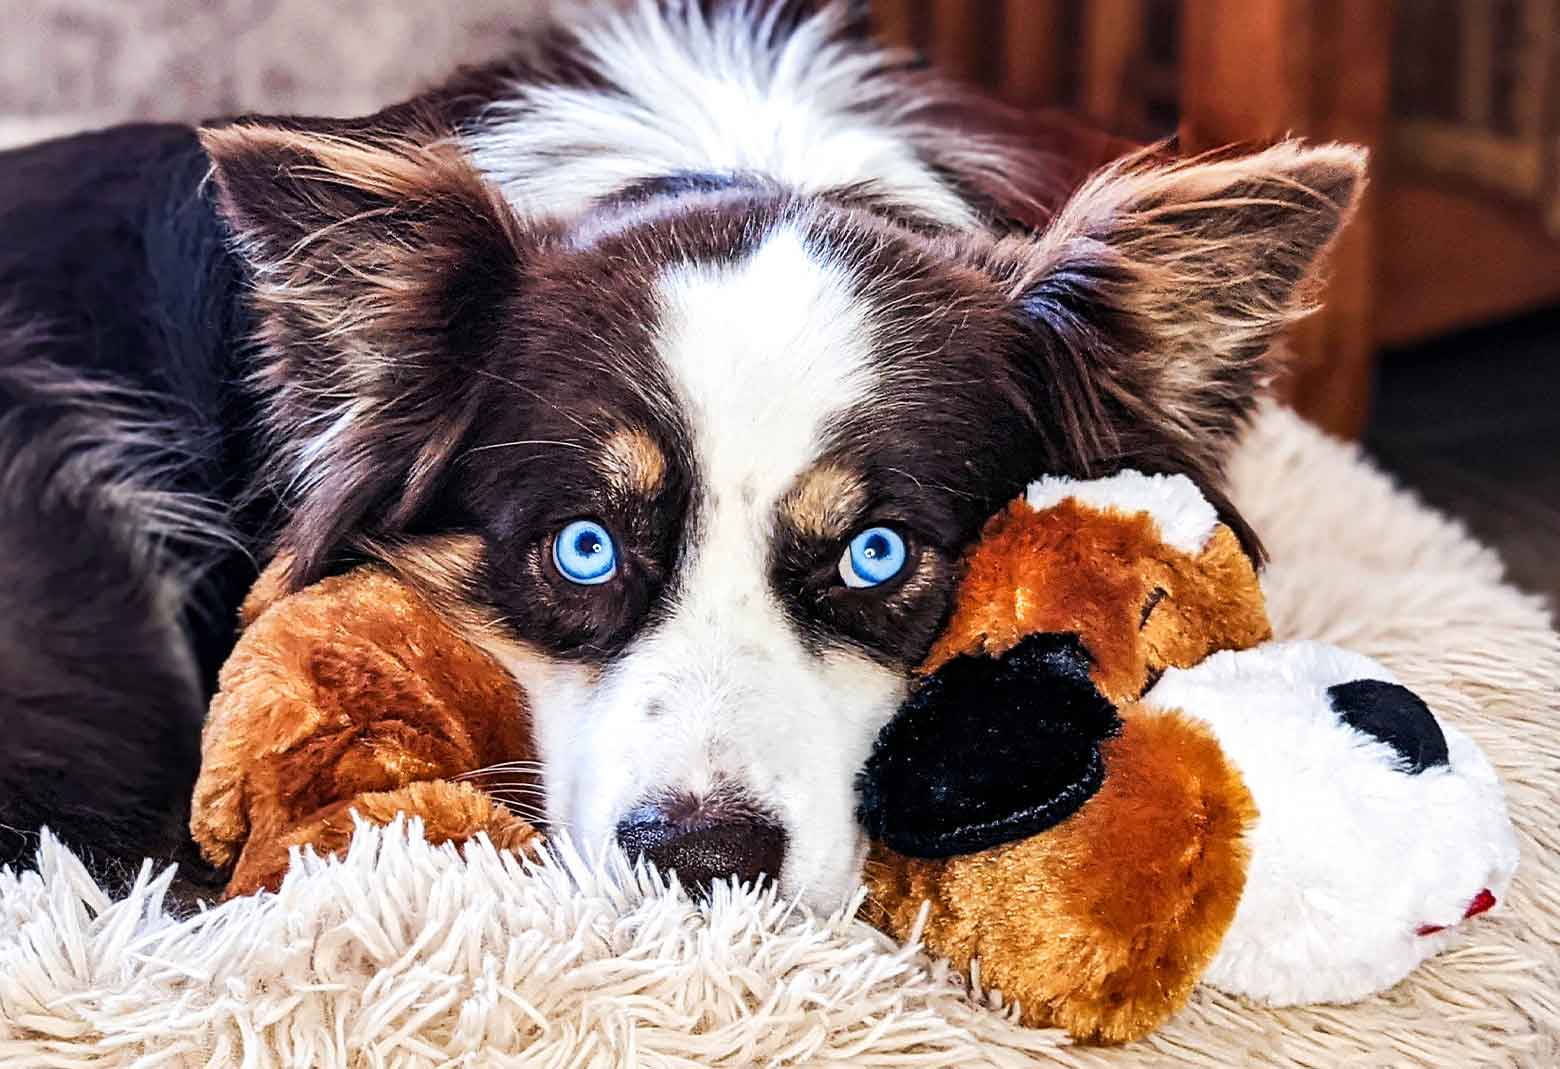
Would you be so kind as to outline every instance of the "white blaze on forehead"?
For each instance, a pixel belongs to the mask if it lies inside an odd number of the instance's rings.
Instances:
[[[1112,476],[1091,480],[1079,480],[1061,476],[1047,476],[1030,484],[1024,498],[1033,509],[1042,510],[1069,499],[1103,510],[1113,510],[1127,514],[1148,513],[1155,522],[1165,543],[1194,556],[1205,548],[1218,523],[1217,512],[1191,479],[1183,475],[1146,474],[1133,470],[1125,470]]]
[[[866,399],[874,380],[871,364],[871,323],[854,296],[848,272],[811,252],[794,228],[777,228],[749,258],[734,265],[691,264],[668,271],[660,281],[660,354],[687,409],[698,455],[700,483],[719,514],[737,508],[767,526],[777,500],[817,458],[831,418]]]

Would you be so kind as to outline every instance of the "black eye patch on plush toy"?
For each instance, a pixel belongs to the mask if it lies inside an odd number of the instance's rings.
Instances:
[[[1327,692],[1331,705],[1343,723],[1391,747],[1400,757],[1403,772],[1417,775],[1431,768],[1448,766],[1450,759],[1446,736],[1425,702],[1410,690],[1398,684],[1370,679],[1361,679],[1331,686]]]

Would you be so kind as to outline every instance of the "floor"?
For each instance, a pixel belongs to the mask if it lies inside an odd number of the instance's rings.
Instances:
[[[1521,320],[1450,336],[1416,348],[1385,354],[1378,384],[1376,406],[1366,443],[1381,463],[1434,504],[1463,518],[1475,533],[1500,549],[1516,582],[1547,597],[1560,614],[1560,308]]]

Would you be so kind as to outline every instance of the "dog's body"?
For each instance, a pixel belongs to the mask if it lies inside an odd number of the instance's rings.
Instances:
[[[852,778],[946,615],[959,553],[993,511],[1039,471],[1085,476],[1117,463],[1216,482],[1219,455],[1253,400],[1263,350],[1292,312],[1294,287],[1345,216],[1360,180],[1360,158],[1348,149],[1283,146],[1247,160],[1117,168],[1086,185],[1043,234],[1024,233],[1011,211],[1042,178],[1024,150],[960,125],[957,94],[859,39],[837,9],[809,15],[802,5],[645,3],[627,15],[538,37],[521,55],[363,121],[250,120],[208,128],[130,127],[0,156],[0,285],[15,324],[0,339],[0,811],[16,857],[39,824],[128,857],[178,843],[203,706],[256,557],[284,548],[301,584],[367,555],[391,563],[441,601],[527,687],[544,762],[548,821],[590,841],[610,835],[679,867],[767,873],[819,904],[835,900],[860,874]]]

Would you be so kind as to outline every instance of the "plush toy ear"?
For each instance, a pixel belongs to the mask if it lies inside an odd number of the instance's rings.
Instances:
[[[486,386],[480,364],[494,348],[520,278],[524,240],[510,210],[457,153],[428,133],[416,138],[371,140],[274,126],[241,124],[205,129],[200,138],[211,158],[219,208],[229,223],[248,272],[262,350],[257,380],[268,395],[266,418],[273,436],[269,473],[276,490],[288,498],[290,520],[281,544],[294,554],[293,584],[310,582],[325,570],[334,551],[366,517],[391,530],[410,522],[423,508],[466,431]]]
[[[995,254],[1019,315],[1025,322],[1048,378],[1069,367],[1084,377],[1072,392],[1085,398],[1077,423],[1120,430],[1122,441],[1096,443],[1115,466],[1217,473],[1223,453],[1253,407],[1268,369],[1264,357],[1279,331],[1309,310],[1304,289],[1314,263],[1349,216],[1364,185],[1365,152],[1351,146],[1284,143],[1254,155],[1164,163],[1148,152],[1132,156],[1100,172],[1076,192],[1037,239],[1010,242]],[[1169,448],[1175,456],[1151,455]]]
[[[1091,678],[1092,661],[1076,635],[1037,634],[1024,639],[1000,658],[966,655],[953,659],[924,680],[880,734],[859,780],[859,818],[870,836],[910,857],[937,858],[979,851],[1040,833],[1074,813],[1099,789],[1105,775],[1100,745],[1121,729],[1114,706],[1099,693]]]

